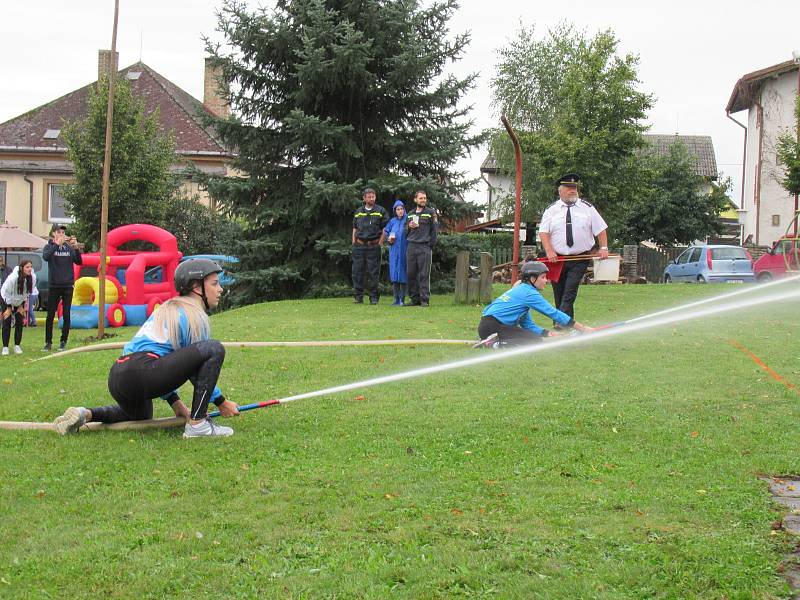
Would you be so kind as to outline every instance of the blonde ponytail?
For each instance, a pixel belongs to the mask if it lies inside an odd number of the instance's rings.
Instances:
[[[180,310],[185,314],[188,324],[190,344],[209,339],[210,335],[210,322],[207,314],[197,303],[184,296],[176,296],[164,303],[157,309],[154,320],[155,331],[166,331],[168,340],[176,351],[180,346]]]

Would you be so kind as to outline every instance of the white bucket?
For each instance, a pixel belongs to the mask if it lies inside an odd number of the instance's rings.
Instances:
[[[593,281],[617,281],[619,278],[620,260],[620,256],[614,256],[604,260],[597,258],[593,258]]]

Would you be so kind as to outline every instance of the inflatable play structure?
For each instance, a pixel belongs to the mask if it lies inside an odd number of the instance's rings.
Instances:
[[[160,228],[145,224],[131,224],[114,229],[108,233],[107,240],[105,303],[105,322],[107,326],[141,325],[160,304],[177,294],[174,288],[173,276],[183,254],[178,251],[176,236]],[[74,265],[75,282],[71,314],[71,328],[94,328],[98,327],[99,277],[81,276],[81,271],[91,269],[99,273],[100,257],[99,253],[82,254],[83,265]],[[121,246],[133,241],[145,241],[156,247],[156,251],[137,251],[119,250]],[[146,282],[145,272],[159,267],[161,272],[160,281]]]

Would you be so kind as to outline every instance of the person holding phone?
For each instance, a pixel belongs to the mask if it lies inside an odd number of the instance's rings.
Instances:
[[[42,258],[49,263],[49,275],[50,289],[48,301],[47,318],[45,326],[45,343],[43,351],[48,352],[52,349],[53,321],[57,311],[59,302],[62,303],[63,320],[59,346],[59,350],[64,350],[67,344],[70,330],[70,317],[74,283],[73,264],[82,265],[82,259],[77,240],[73,237],[66,238],[66,226],[62,225],[54,229],[52,239],[48,241],[43,250]]]

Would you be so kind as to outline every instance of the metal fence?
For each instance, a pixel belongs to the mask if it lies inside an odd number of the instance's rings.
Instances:
[[[687,247],[661,248],[657,249],[642,245],[638,246],[638,256],[637,271],[639,276],[645,278],[648,282],[657,283],[663,281],[663,273],[668,264],[680,255]]]

